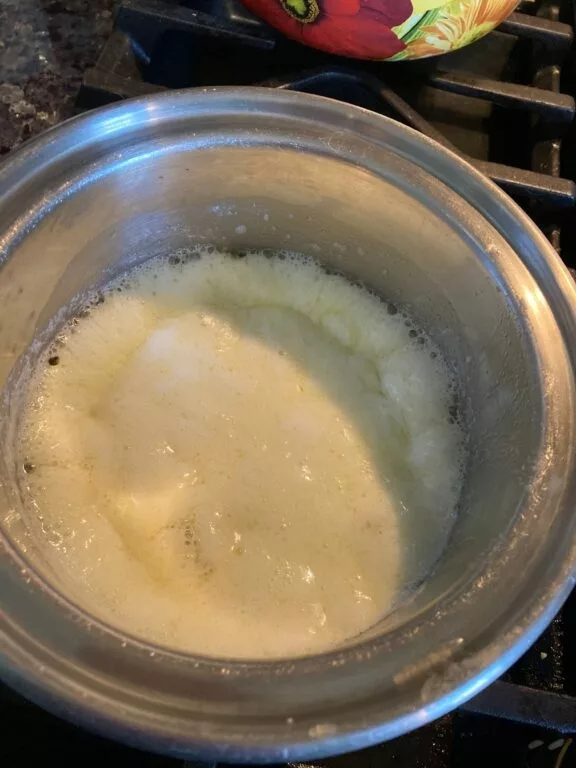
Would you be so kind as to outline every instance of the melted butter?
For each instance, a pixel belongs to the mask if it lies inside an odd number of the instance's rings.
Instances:
[[[419,580],[439,556],[452,521],[460,482],[461,429],[449,421],[450,377],[429,344],[415,344],[404,320],[367,292],[301,258],[271,259],[254,254],[238,261],[215,253],[176,268],[160,260],[132,274],[122,293],[111,285],[104,300],[67,337],[57,366],[49,366],[36,381],[22,436],[22,455],[35,462],[27,490],[62,541],[54,553],[75,594],[93,612],[147,639],[202,654],[252,658],[300,655],[330,649],[370,627],[393,608],[407,586]]]

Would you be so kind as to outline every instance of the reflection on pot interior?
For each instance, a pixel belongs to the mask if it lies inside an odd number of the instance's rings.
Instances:
[[[378,622],[433,566],[446,543],[461,487],[464,435],[454,413],[454,380],[435,345],[398,309],[306,258],[286,253],[251,253],[239,258],[202,248],[154,260],[114,280],[86,299],[81,311],[53,334],[27,384],[26,405],[20,419],[18,454],[29,524],[80,604],[95,615],[150,641],[200,654],[241,658],[270,658],[309,654],[332,649]]]

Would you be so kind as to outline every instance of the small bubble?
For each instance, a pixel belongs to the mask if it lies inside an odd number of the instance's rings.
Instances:
[[[409,337],[414,338],[415,338],[418,336],[418,332],[416,330],[412,329],[409,332]]]
[[[59,356],[57,355],[52,355],[48,360],[49,365],[53,366],[57,366],[59,364],[60,360]]]
[[[175,255],[171,255],[168,260],[169,264],[174,266],[179,264],[181,263],[181,259],[179,256]]]
[[[24,462],[23,467],[24,471],[28,474],[34,472],[35,468],[36,468],[34,464],[30,462]]]
[[[398,311],[397,307],[393,304],[392,303],[388,303],[387,308],[388,314],[393,315],[397,315]]]

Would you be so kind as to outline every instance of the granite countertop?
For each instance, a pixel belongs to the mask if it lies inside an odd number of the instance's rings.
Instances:
[[[94,64],[106,38],[112,27],[115,0],[0,0],[0,155],[5,154],[25,140],[68,117],[74,113],[74,100],[85,69]]]

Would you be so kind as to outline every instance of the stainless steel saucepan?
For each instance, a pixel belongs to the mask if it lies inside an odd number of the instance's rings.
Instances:
[[[265,663],[190,657],[127,636],[86,613],[50,568],[41,546],[29,535],[15,480],[12,420],[2,420],[0,586],[0,674],[7,682],[44,706],[97,730],[144,748],[200,758],[247,761],[299,760],[354,749],[400,735],[456,707],[494,680],[532,643],[558,609],[575,581],[576,544],[574,427],[575,423],[576,291],[567,272],[546,239],[508,197],[456,155],[396,122],[337,102],[301,94],[248,88],[174,92],[117,104],[68,121],[13,153],[0,171],[0,385],[39,328],[72,297],[114,270],[167,251],[205,241],[226,249],[285,248],[309,254],[403,306],[430,332],[460,374],[471,452],[457,524],[441,561],[410,600],[359,639],[327,655]]]

